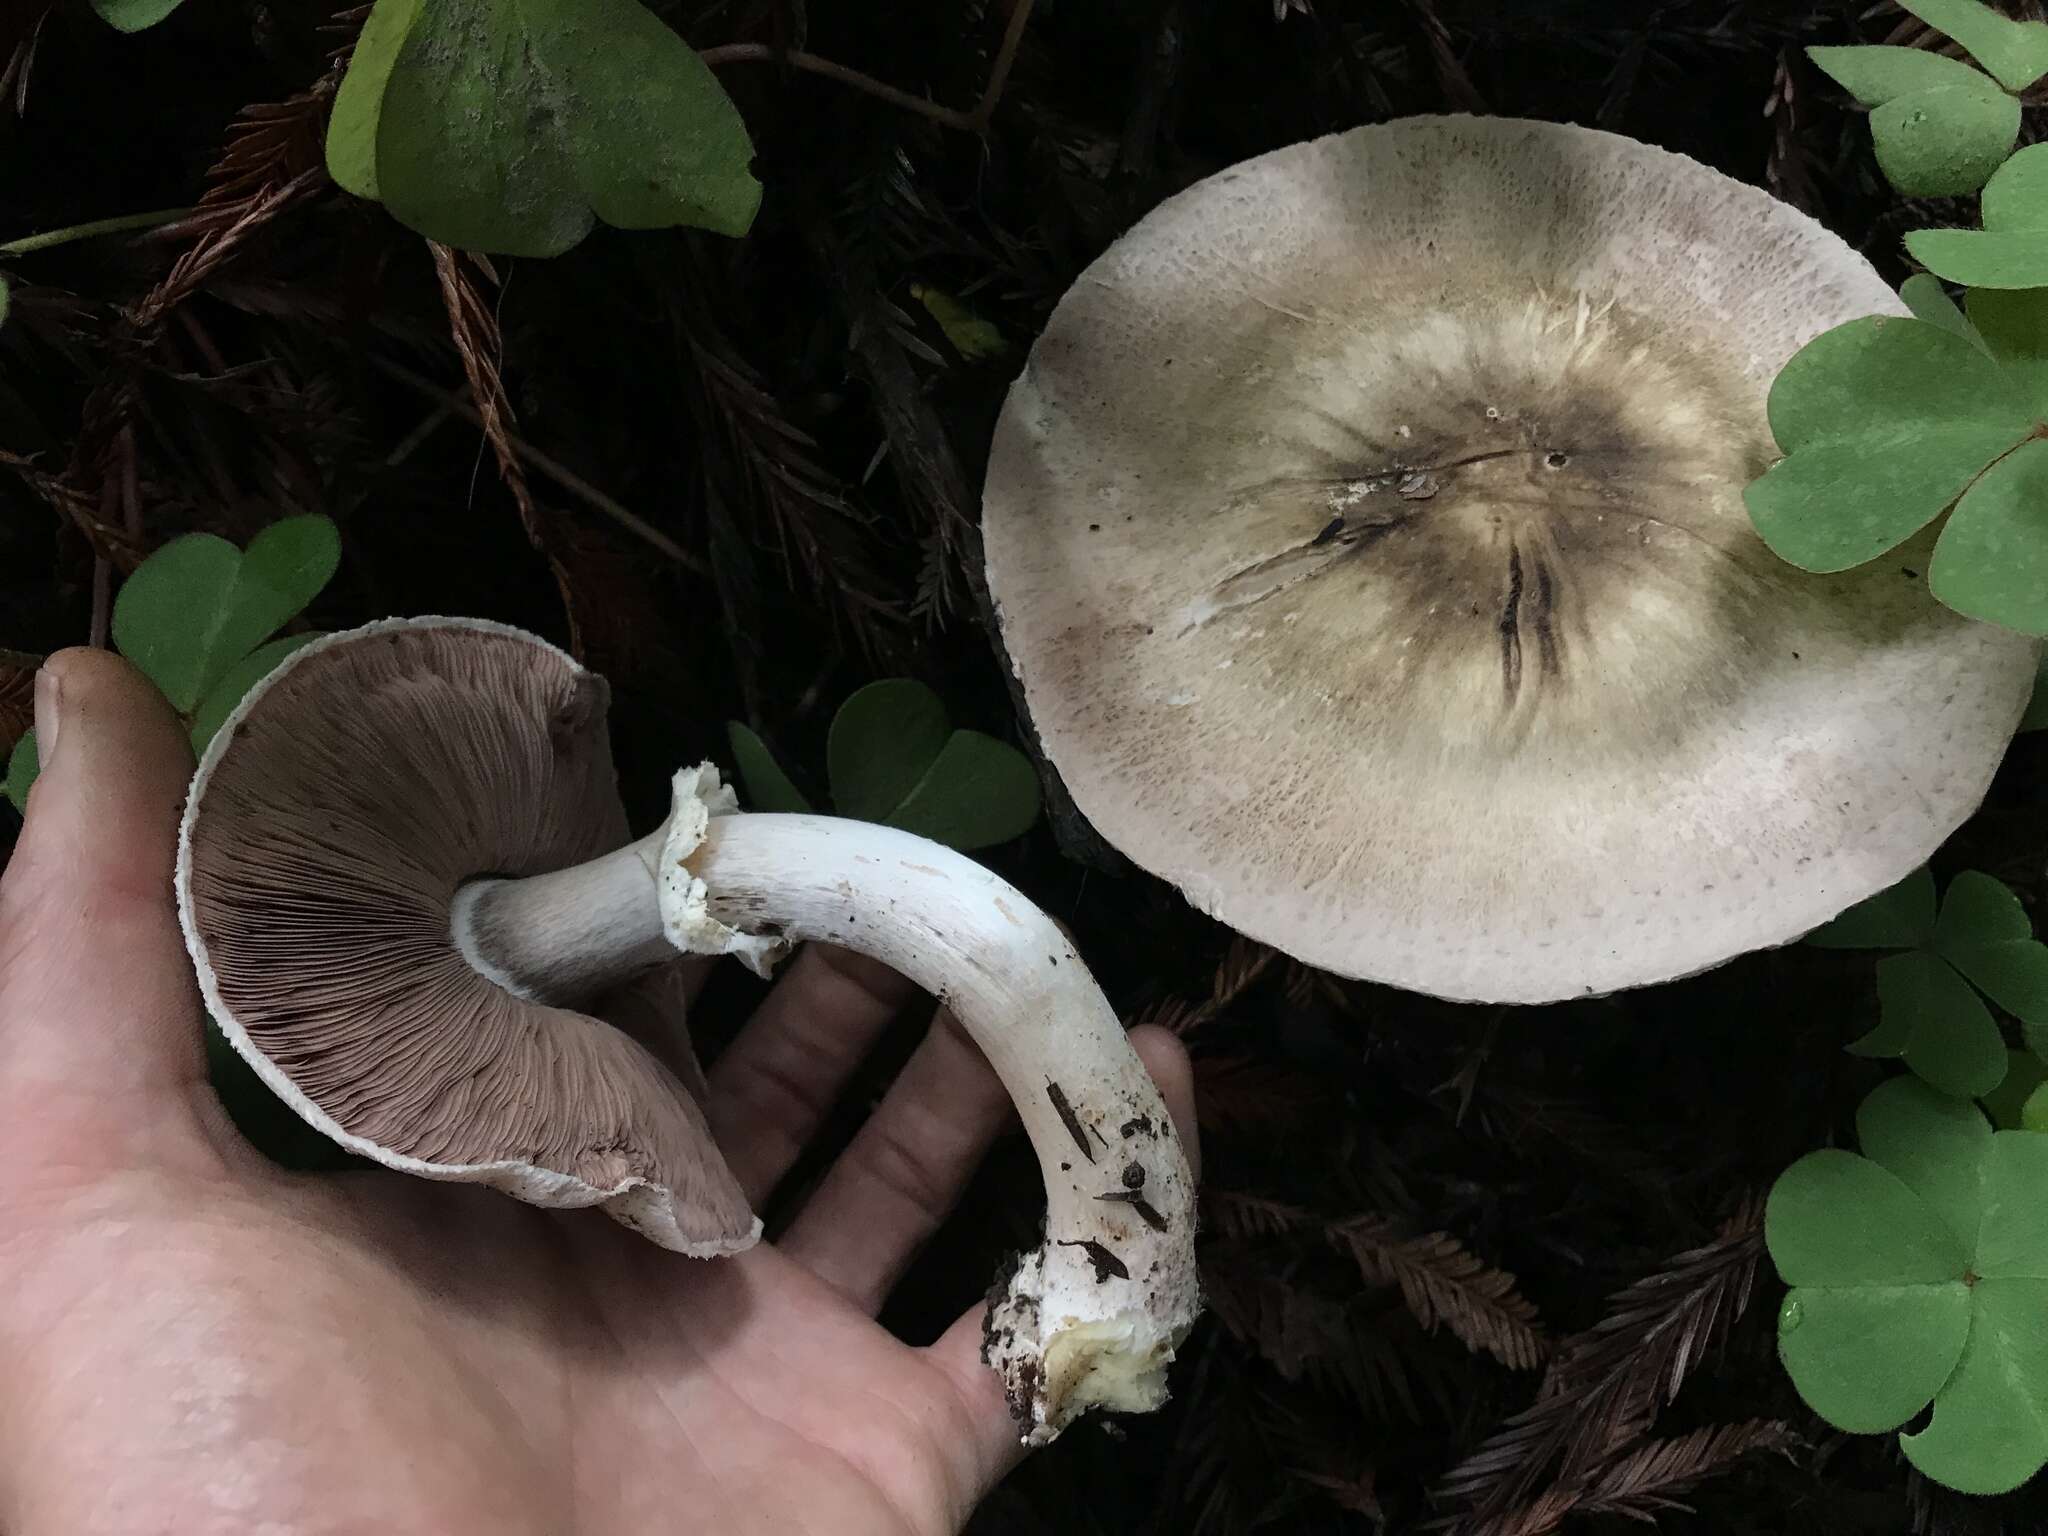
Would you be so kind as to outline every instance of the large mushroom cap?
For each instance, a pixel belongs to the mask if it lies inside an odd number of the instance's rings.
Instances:
[[[1951,615],[1927,595],[1923,549],[1831,578],[1780,563],[1753,533],[1740,493],[1776,456],[1764,409],[1771,378],[1801,344],[1843,320],[1904,310],[1865,261],[1803,214],[1683,157],[1586,128],[1446,117],[1365,128],[1264,156],[1209,179],[1159,208],[1086,272],[1059,306],[1009,399],[995,437],[984,506],[989,580],[1037,728],[1079,805],[1109,840],[1230,925],[1327,969],[1458,999],[1537,1002],[1669,979],[1795,937],[1909,872],[1977,805],[2025,704],[2037,652],[2031,641]]]
[[[230,1041],[302,1116],[344,1145],[390,1166],[430,1177],[487,1183],[544,1206],[598,1205],[663,1246],[706,1256],[750,1246],[760,1228],[714,1144],[690,1086],[702,1087],[681,1026],[674,968],[657,969],[580,1012],[526,999],[485,978],[459,953],[450,928],[454,893],[472,876],[520,876],[565,868],[616,849],[628,839],[605,730],[606,686],[563,653],[516,631],[465,619],[392,621],[317,641],[297,652],[247,698],[210,745],[195,778],[181,833],[177,888],[182,922],[206,1000]]]

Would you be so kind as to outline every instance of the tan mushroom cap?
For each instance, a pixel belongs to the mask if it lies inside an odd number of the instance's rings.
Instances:
[[[2037,651],[2032,641],[1952,615],[1927,595],[1926,543],[1839,577],[1811,577],[1775,559],[1752,531],[1740,493],[1777,456],[1764,414],[1770,380],[1799,346],[1841,321],[1904,309],[1867,262],[1803,214],[1683,157],[1582,127],[1455,117],[1396,121],[1281,150],[1215,176],[1161,206],[1087,271],[1060,304],[999,419],[984,498],[988,577],[1044,748],[1102,835],[1229,925],[1332,971],[1456,999],[1540,1002],[1670,979],[1797,936],[1916,868],[1977,805],[2025,706]]]
[[[434,1178],[486,1183],[543,1206],[604,1205],[612,1216],[667,1248],[709,1255],[750,1246],[760,1227],[713,1141],[696,1098],[703,1081],[683,1031],[676,968],[660,967],[581,1012],[516,997],[474,970],[451,938],[450,905],[458,886],[475,875],[528,875],[578,864],[628,841],[605,728],[607,686],[563,653],[513,630],[469,620],[400,620],[324,639],[301,649],[242,703],[201,761],[182,828],[177,883],[181,917],[206,1000],[233,1045],[302,1116],[344,1145],[388,1165]]]

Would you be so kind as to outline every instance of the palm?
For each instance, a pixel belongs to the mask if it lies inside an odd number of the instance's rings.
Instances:
[[[462,1510],[460,1526],[508,1533],[658,1529],[669,1523],[725,1531],[901,1532],[951,1529],[974,1489],[949,1485],[957,1425],[974,1409],[951,1374],[893,1340],[797,1264],[768,1249],[731,1263],[698,1264],[650,1251],[608,1224],[545,1215],[478,1191],[412,1188],[383,1175],[228,1192],[200,1147],[188,1171],[97,1186],[88,1203],[62,1198],[15,1232],[38,1258],[15,1278],[10,1321],[39,1324],[7,1349],[41,1390],[23,1404],[25,1438],[80,1470],[22,1530],[130,1529],[137,1514],[184,1532],[236,1513],[293,1511],[289,1529],[399,1529],[426,1510]],[[216,1468],[174,1513],[163,1497],[202,1465]]]
[[[881,1108],[776,1246],[709,1263],[663,1253],[592,1212],[544,1213],[487,1192],[376,1173],[313,1180],[274,1171],[236,1138],[204,1082],[197,1006],[167,900],[168,829],[184,762],[158,761],[169,727],[127,720],[87,771],[95,727],[79,712],[42,784],[0,905],[0,1379],[0,1531],[123,1531],[746,1532],[920,1533],[953,1530],[1016,1452],[994,1377],[976,1364],[971,1319],[929,1349],[907,1348],[871,1321],[880,1301],[1000,1123],[1001,1093],[954,1031],[936,1028]],[[758,1199],[782,1176],[843,1075],[907,989],[881,973],[807,955],[713,1074],[710,1115],[743,1186]],[[86,681],[147,716],[112,663],[95,662]]]

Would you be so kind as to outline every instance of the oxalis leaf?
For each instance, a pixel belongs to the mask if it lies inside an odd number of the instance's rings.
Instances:
[[[2048,1026],[2048,947],[2034,938],[2031,922],[2014,893],[1994,877],[1971,870],[1955,876],[1937,913],[1933,877],[1924,869],[1851,909],[1807,938],[1818,947],[1898,949],[1877,967],[1881,1021],[1873,1031],[1847,1048],[1857,1055],[1900,1058],[1913,1072],[1940,1091],[1959,1098],[1982,1097],[1999,1089],[2009,1070],[2009,1057],[1997,1024],[1979,993],[2029,1026]]]
[[[1938,542],[1928,581],[1936,596],[1960,612],[2030,633],[2048,633],[2048,587],[2034,578],[2048,567],[2048,522],[2034,513],[2042,468],[2039,455],[2014,451],[2048,429],[2048,291],[1971,295],[1968,327],[1909,317],[1873,317],[1850,322],[1816,337],[1783,367],[1769,392],[1769,421],[1785,457],[1744,490],[1752,522],[1769,548],[1794,565],[1817,573],[1844,570],[1880,557],[1952,509]]]
[[[323,590],[339,563],[339,539],[333,524],[322,516],[283,519],[258,533],[245,552],[215,535],[194,533],[168,542],[147,558],[124,582],[116,598],[111,625],[114,644],[159,689],[188,726],[194,751],[200,753],[245,694],[289,654],[318,636],[309,633],[264,642]],[[15,749],[3,791],[22,810],[37,763],[33,731]]]
[[[333,524],[322,516],[285,519],[261,531],[243,553],[226,540],[207,534],[186,535],[159,548],[122,585],[113,611],[112,634],[117,647],[153,681],[180,714],[190,717],[205,696],[239,662],[325,588],[339,561],[339,543]]]
[[[1039,807],[1037,778],[1028,760],[1013,748],[982,733],[952,728],[942,700],[921,682],[892,678],[866,686],[851,695],[836,715],[828,739],[828,764],[835,808],[840,814],[896,826],[967,852],[1017,837],[1035,821]]]
[[[1881,1085],[1858,1110],[1861,1156],[1837,1149],[1813,1153],[1793,1165],[1774,1185],[1766,1209],[1766,1244],[1789,1291],[1779,1316],[1779,1355],[1806,1404],[1830,1423],[1854,1433],[1896,1430],[1933,1403],[1933,1418],[1922,1432],[1900,1437],[1906,1456],[1927,1477],[1967,1493],[1996,1494],[2016,1488],[2048,1462],[2048,1270],[2048,1136],[2025,1130],[1995,1131],[1974,1106],[1942,1097],[1911,1078]]]
[[[2048,144],[2033,144],[2012,155],[1983,186],[1980,230],[1934,229],[1909,232],[1905,241],[1910,254],[1933,273],[1976,289],[2021,289],[2048,286],[2048,195]]]
[[[1982,1106],[1997,1129],[2048,1130],[2048,1123],[2043,1123],[2043,1116],[2048,1114],[2048,1096],[2040,1092],[2048,1082],[2048,1065],[2030,1051],[2008,1051],[2008,1070],[1998,1088],[1982,1097]]]
[[[117,30],[130,33],[141,31],[157,24],[177,9],[184,0],[92,0],[92,7],[100,17]]]
[[[850,695],[836,713],[828,735],[827,754],[829,781],[835,809],[840,815],[879,822],[888,817],[924,778],[945,747],[952,730],[944,703],[933,690],[911,679],[888,679],[869,684]]]
[[[764,741],[743,723],[728,722],[728,740],[740,778],[747,792],[748,807],[751,811],[770,813],[806,813],[813,807],[776,760]]]
[[[2048,73],[2048,25],[2033,21],[2016,21],[1978,0],[1898,0],[1902,8],[1959,43],[2009,91],[2022,91]]]
[[[351,192],[381,200],[399,221],[444,244],[494,254],[552,256],[575,246],[597,221],[633,229],[691,225],[738,237],[749,229],[761,197],[744,122],[710,70],[676,34],[635,0],[378,0],[340,91],[327,142],[330,171]]]
[[[952,727],[942,699],[926,685],[911,679],[885,679],[857,689],[836,712],[828,735],[827,771],[836,814],[910,831],[964,852],[1003,843],[1025,832],[1038,816],[1039,794],[1036,773],[1023,753],[983,733]],[[809,805],[757,735],[739,722],[730,722],[727,737],[754,811],[808,811]]]
[[[0,780],[0,790],[19,813],[25,815],[29,791],[38,771],[38,750],[35,739],[35,734],[32,730],[24,733],[11,750],[4,780]]]
[[[1966,63],[1924,50],[1881,46],[1815,47],[1807,50],[1814,63],[1849,90],[1871,112],[1872,143],[1881,168],[1900,193],[1918,197],[1959,196],[1976,191],[2010,154],[2020,128],[2020,103],[1983,72]]]

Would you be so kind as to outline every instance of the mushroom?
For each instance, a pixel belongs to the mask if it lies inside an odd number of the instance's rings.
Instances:
[[[812,815],[743,815],[710,764],[676,774],[672,815],[650,835],[630,842],[612,778],[603,681],[534,636],[476,620],[392,620],[320,639],[296,652],[243,700],[201,759],[181,828],[176,884],[182,925],[205,999],[226,1036],[273,1090],[318,1130],[366,1157],[427,1178],[482,1182],[544,1207],[597,1206],[662,1247],[705,1258],[750,1247],[761,1230],[705,1128],[695,1058],[673,1030],[677,954],[734,954],[762,975],[793,942],[824,939],[888,962],[949,1005],[1008,1087],[1046,1176],[1047,1238],[992,1296],[984,1347],[1032,1444],[1045,1442],[1090,1406],[1141,1412],[1165,1400],[1165,1368],[1198,1310],[1192,1174],[1158,1093],[1079,956],[1051,920],[995,874],[937,843],[881,826]]]
[[[1265,155],[1201,182],[1154,211],[1084,273],[1058,306],[1000,414],[984,496],[987,573],[1007,648],[1045,752],[1103,837],[1223,922],[1321,968],[1453,999],[1534,1004],[1677,978],[1800,935],[1913,870],[1977,806],[2028,699],[2038,647],[2020,636],[1955,616],[1927,594],[1924,540],[1897,560],[1820,578],[1778,561],[1753,532],[1740,493],[1776,457],[1764,403],[1779,367],[1815,334],[1854,317],[1906,311],[1865,260],[1802,213],[1681,156],[1583,127],[1444,116],[1367,127]]]

